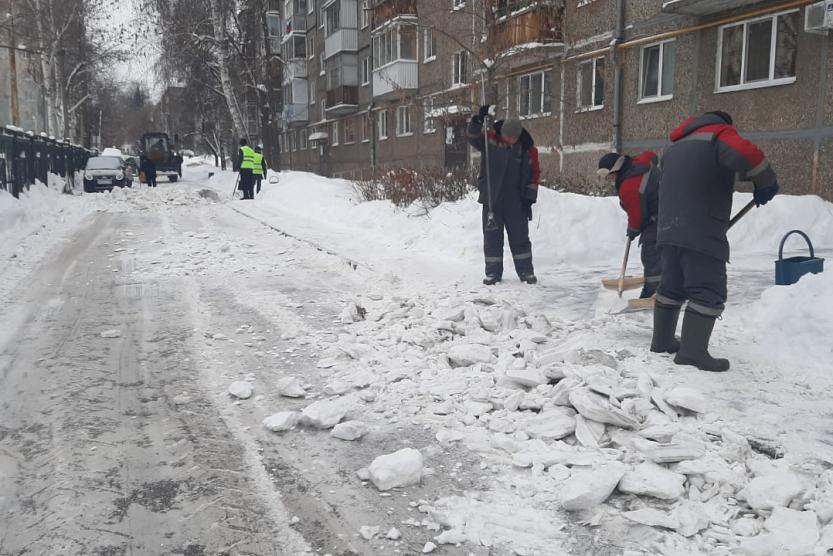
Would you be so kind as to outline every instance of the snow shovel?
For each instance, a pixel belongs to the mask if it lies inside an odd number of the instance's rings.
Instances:
[[[235,197],[236,191],[237,191],[240,180],[240,174],[238,174],[237,178],[232,194],[231,199],[233,200]]]

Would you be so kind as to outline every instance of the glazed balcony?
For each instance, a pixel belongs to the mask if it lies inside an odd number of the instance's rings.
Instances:
[[[397,60],[377,69],[373,70],[372,89],[374,98],[390,98],[396,96],[396,93],[406,91],[410,92],[418,89],[418,62],[407,60]]]
[[[667,0],[662,2],[662,11],[668,13],[698,16],[703,17],[712,15],[740,8],[744,8],[752,5],[760,3],[760,0]]]
[[[493,38],[499,52],[511,51],[515,49],[522,50],[540,45],[559,44],[563,42],[563,4],[559,2],[499,1],[494,6],[495,21],[493,25]]]
[[[328,59],[342,52],[358,52],[358,13],[357,0],[333,0],[323,6],[325,33],[324,58]]]
[[[285,84],[297,79],[306,79],[308,76],[307,63],[305,59],[293,59],[286,62],[283,67],[283,83]]]
[[[326,91],[326,99],[325,110],[328,118],[333,117],[339,117],[353,113],[358,110],[358,87],[345,85]]]
[[[305,34],[307,30],[306,15],[298,14],[283,18],[283,37],[286,38],[294,34]]]
[[[371,24],[374,29],[379,26],[389,21],[405,16],[410,16],[415,18],[418,14],[417,9],[417,0],[377,0],[371,3]]]
[[[292,103],[283,105],[282,117],[285,127],[299,127],[307,124],[309,119],[309,104],[305,103]]]

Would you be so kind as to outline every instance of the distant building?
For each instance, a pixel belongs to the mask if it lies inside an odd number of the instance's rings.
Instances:
[[[21,121],[17,124],[28,131],[40,132],[44,130],[42,95],[32,76],[38,62],[36,55],[17,50],[16,57],[19,115]],[[11,74],[9,54],[8,48],[0,47],[0,126],[12,123],[11,102]],[[11,39],[0,29],[0,45],[8,45]],[[0,15],[4,11],[0,9]]]

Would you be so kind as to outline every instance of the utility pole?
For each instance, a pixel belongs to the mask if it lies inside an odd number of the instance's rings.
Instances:
[[[13,126],[19,126],[20,122],[18,94],[17,74],[16,51],[17,45],[15,27],[14,0],[9,0],[10,18],[10,43],[9,54],[11,97],[11,117]]]

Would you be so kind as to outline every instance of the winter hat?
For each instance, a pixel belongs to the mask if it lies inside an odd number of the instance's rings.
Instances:
[[[601,177],[606,177],[608,174],[617,172],[621,170],[627,160],[627,156],[621,155],[618,153],[612,152],[607,154],[606,154],[599,160],[597,174]]]
[[[733,125],[733,120],[731,116],[726,112],[722,111],[711,111],[706,113],[709,114],[715,115],[719,117],[724,120],[727,124],[732,125]]]
[[[519,120],[515,119],[505,119],[501,127],[500,134],[505,137],[509,137],[518,138],[521,134],[523,130],[523,125]]]

